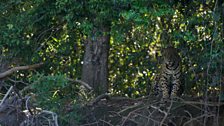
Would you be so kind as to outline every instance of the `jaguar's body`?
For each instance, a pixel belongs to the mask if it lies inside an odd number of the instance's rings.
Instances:
[[[172,98],[177,96],[179,92],[181,84],[181,59],[178,53],[177,49],[176,49],[172,47],[168,47],[162,50],[162,61],[160,73],[161,74],[157,75],[156,79],[157,81],[155,82],[159,84],[156,84],[157,88],[161,88],[159,90],[162,94],[162,98],[165,99]],[[157,90],[158,92],[158,89]]]

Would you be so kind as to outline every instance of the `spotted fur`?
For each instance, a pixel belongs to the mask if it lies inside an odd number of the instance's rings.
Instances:
[[[155,92],[161,92],[163,100],[164,99],[172,98],[178,96],[181,84],[181,59],[178,53],[177,49],[176,49],[172,47],[168,47],[162,50],[162,61],[160,74],[155,77],[155,84],[154,88],[159,88],[155,90],[157,91]]]

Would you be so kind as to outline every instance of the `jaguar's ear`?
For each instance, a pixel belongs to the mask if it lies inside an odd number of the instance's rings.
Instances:
[[[160,56],[158,52],[155,53],[155,58],[158,60],[161,56],[161,54]]]
[[[158,64],[161,64],[163,60],[163,57],[161,56],[159,56],[155,59],[157,59]]]
[[[161,55],[164,55],[164,50],[167,48],[162,48],[161,51]]]
[[[175,47],[175,51],[178,53],[182,52],[181,51],[180,49],[176,48]]]

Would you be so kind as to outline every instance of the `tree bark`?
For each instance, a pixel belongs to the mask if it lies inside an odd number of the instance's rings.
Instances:
[[[101,27],[97,29],[95,29],[93,30],[91,35],[87,37],[86,41],[85,42],[85,52],[83,61],[82,72],[82,78],[81,76],[82,81],[83,81],[91,86],[96,94],[99,95],[107,92],[108,90],[108,60],[109,48],[110,34],[109,36],[110,28],[108,27]]]

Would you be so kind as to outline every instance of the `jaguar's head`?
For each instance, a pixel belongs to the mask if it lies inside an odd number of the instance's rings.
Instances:
[[[168,67],[172,67],[176,65],[180,62],[180,58],[178,54],[178,49],[177,49],[173,47],[168,47],[162,50],[163,63],[164,62]]]

